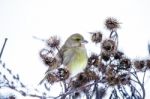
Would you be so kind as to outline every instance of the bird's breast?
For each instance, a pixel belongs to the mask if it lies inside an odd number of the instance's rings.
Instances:
[[[78,47],[80,48],[75,48],[74,51],[75,55],[74,53],[74,58],[70,61],[72,61],[69,67],[69,68],[71,75],[71,76],[75,76],[76,75],[84,70],[87,64],[87,59],[88,61],[86,49],[84,48]]]

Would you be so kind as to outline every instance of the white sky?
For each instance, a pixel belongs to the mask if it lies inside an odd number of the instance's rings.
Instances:
[[[39,50],[43,48],[45,45],[43,42],[33,39],[32,36],[36,36],[41,38],[46,39],[53,35],[59,35],[63,43],[69,35],[73,34],[78,32],[85,36],[85,38],[89,40],[89,36],[88,32],[101,31],[103,32],[104,36],[108,36],[109,31],[104,28],[104,20],[108,17],[114,17],[118,19],[121,23],[121,29],[118,30],[119,38],[119,49],[125,52],[127,56],[133,58],[137,58],[141,57],[143,58],[148,57],[147,44],[150,39],[150,31],[149,27],[150,19],[150,0],[0,0],[0,44],[2,45],[5,37],[7,37],[8,41],[2,57],[2,60],[11,68],[17,73],[19,73],[21,78],[24,83],[31,85],[36,85],[41,79],[44,75],[46,68],[41,61],[39,57]],[[92,47],[91,48],[91,44],[87,44],[88,52],[92,52],[96,49]]]

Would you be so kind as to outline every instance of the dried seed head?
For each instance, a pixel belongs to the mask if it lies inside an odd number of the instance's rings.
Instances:
[[[101,46],[104,51],[109,52],[113,52],[115,48],[115,42],[113,40],[107,39],[109,40],[105,40],[102,42],[102,46]]]
[[[119,61],[122,57],[124,53],[119,51],[118,50],[115,54],[114,52],[114,59],[119,59]]]
[[[59,80],[55,74],[53,74],[49,73],[46,78],[49,83],[51,84],[55,82],[59,81]]]
[[[109,85],[112,86],[119,84],[119,79],[114,76],[109,75],[109,77],[108,75],[106,79]]]
[[[114,30],[120,27],[119,22],[118,23],[117,19],[113,18],[107,18],[105,22],[105,25],[108,30]]]
[[[125,69],[127,69],[131,68],[131,60],[127,58],[123,58],[125,59],[120,60],[120,66]]]
[[[150,60],[146,60],[146,65],[150,70]]]
[[[96,44],[101,42],[102,40],[102,33],[100,32],[94,32],[96,33],[92,33],[92,37],[91,38],[92,42],[96,43]]]
[[[130,83],[130,79],[131,79],[129,74],[125,73],[122,74],[118,76],[118,77],[120,84],[121,84],[125,85]]]
[[[53,49],[57,48],[58,46],[59,48],[60,40],[57,36],[52,36],[54,37],[50,37],[47,41],[47,45]]]
[[[110,53],[104,52],[101,53],[101,57],[104,61],[108,61],[110,58]]]
[[[58,71],[57,75],[60,80],[65,80],[69,78],[69,71],[67,69],[63,68],[59,68]]]
[[[141,70],[143,69],[145,65],[145,61],[141,60],[140,62],[140,60],[136,60],[135,62],[134,60],[134,65],[136,69]]]
[[[99,63],[99,56],[95,54],[93,54],[89,57],[88,62],[88,64],[89,66],[93,65],[97,67]]]
[[[84,72],[83,72],[77,75],[77,79],[75,81],[71,81],[73,82],[71,83],[74,88],[76,88],[84,85],[93,80],[98,80],[99,78],[96,74],[95,72],[91,71],[86,71]]]

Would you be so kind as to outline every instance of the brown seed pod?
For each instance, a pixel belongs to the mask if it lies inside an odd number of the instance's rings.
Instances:
[[[102,50],[106,51],[107,52],[113,52],[115,50],[115,46],[116,46],[114,41],[110,39],[107,39],[103,41],[101,46]]]
[[[106,79],[109,85],[112,86],[119,84],[119,79],[114,76],[110,75],[109,76],[108,75]]]
[[[65,80],[69,78],[69,74],[70,74],[68,70],[64,68],[59,68],[58,70],[57,77],[61,80]]]
[[[118,76],[118,77],[120,84],[121,84],[125,85],[130,83],[130,79],[131,79],[129,74],[125,73],[122,74]]]
[[[48,74],[46,78],[49,83],[51,84],[55,82],[59,81],[59,80],[55,74],[50,74],[52,73]]]
[[[99,78],[96,74],[95,72],[91,71],[87,71],[83,72],[77,75],[77,79],[76,80],[71,82],[71,86],[73,86],[75,88],[82,86],[93,80],[98,80]]]
[[[116,51],[118,52],[114,53],[114,59],[119,59],[119,61],[122,57],[124,53],[120,51]]]
[[[109,55],[111,54],[107,52],[103,52],[101,53],[101,57],[104,61],[108,61],[109,60],[111,55]]]
[[[102,40],[102,33],[100,32],[94,32],[93,34],[92,32],[92,37],[91,38],[92,42],[96,43],[96,44],[101,42]]]
[[[118,23],[117,19],[113,18],[109,17],[111,18],[107,18],[105,21],[105,25],[108,30],[114,30],[119,28],[120,26],[119,21]]]
[[[88,61],[88,65],[91,66],[93,65],[97,67],[99,64],[99,60],[100,62],[99,57],[99,56],[95,54],[93,54],[89,57]]]
[[[127,58],[124,58],[120,60],[120,67],[124,67],[122,68],[127,69],[131,68],[131,60]]]
[[[146,65],[150,70],[150,60],[146,60]]]
[[[136,69],[141,70],[143,69],[145,65],[145,61],[141,60],[140,62],[140,60],[136,60],[135,62],[134,60],[134,65]]]
[[[50,37],[47,41],[47,45],[53,49],[58,48],[60,44],[60,40],[57,36],[54,36]]]

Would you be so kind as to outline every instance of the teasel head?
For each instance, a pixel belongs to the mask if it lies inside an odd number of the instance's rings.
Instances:
[[[56,36],[54,36],[50,37],[47,41],[47,44],[50,48],[55,49],[59,47],[60,43],[60,39]]]
[[[123,57],[124,53],[120,51],[115,52],[113,55],[115,60],[116,59],[121,60]]]
[[[109,30],[113,31],[119,28],[120,28],[120,24],[117,19],[110,17],[106,19],[105,22],[105,27]]]
[[[121,84],[125,85],[130,83],[131,78],[129,74],[127,73],[122,73],[124,74],[120,74],[118,77],[120,84]]]
[[[106,62],[110,59],[111,55],[109,52],[103,51],[101,54],[101,58]]]
[[[68,79],[70,74],[68,70],[65,68],[58,68],[57,76],[59,79],[59,80],[63,81],[61,80],[65,80]]]
[[[40,54],[40,56],[45,64],[51,68],[56,66],[58,62],[54,56],[54,54],[52,50],[42,49],[39,54]]]
[[[130,69],[132,64],[131,65],[131,60],[127,58],[122,58],[120,61],[120,67],[118,68],[126,69]]]
[[[92,36],[91,37],[92,42],[96,43],[96,44],[101,42],[102,40],[102,33],[100,32],[91,32]]]
[[[55,82],[58,82],[59,81],[58,77],[54,74],[52,73],[48,73],[50,74],[47,74],[46,78],[49,83],[52,84]]]
[[[103,41],[101,47],[101,49],[107,52],[112,53],[113,53],[116,48],[116,45],[114,41],[110,39],[107,39]]]
[[[98,67],[99,63],[100,63],[99,56],[95,54],[92,54],[88,59],[88,66],[92,66],[92,65],[96,67]]]
[[[150,60],[148,60],[150,59],[146,60],[146,65],[149,70],[150,68]]]
[[[98,80],[99,78],[96,74],[95,72],[91,71],[88,70],[88,71],[83,72],[77,75],[77,76],[76,80],[71,82],[71,86],[74,88],[80,87],[85,85],[89,82],[94,80]]]
[[[143,69],[145,65],[145,61],[143,60],[135,60],[134,63],[134,67],[138,70],[142,70]]]

